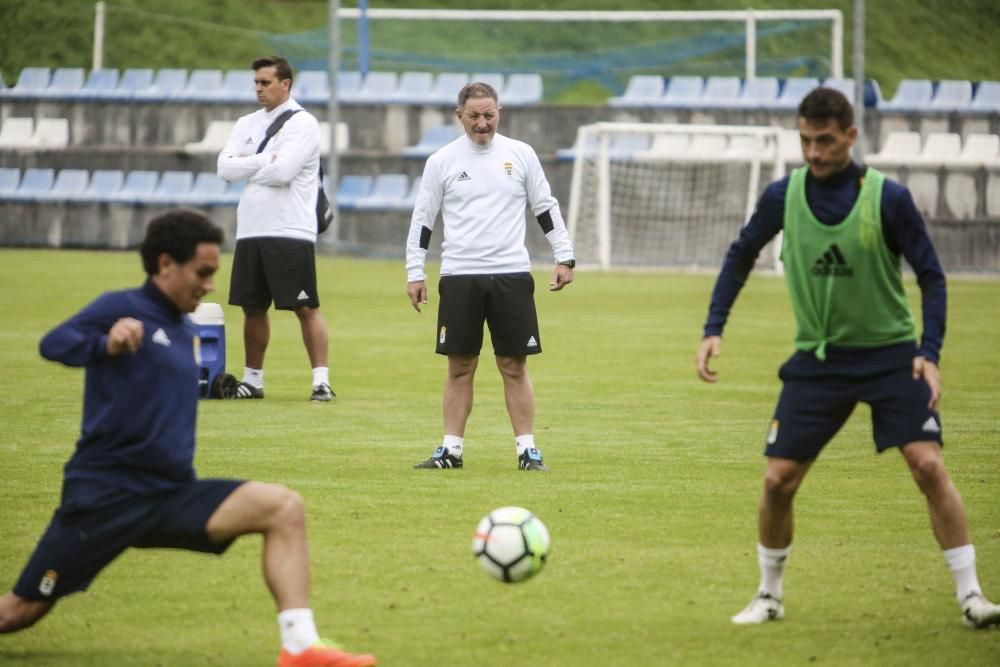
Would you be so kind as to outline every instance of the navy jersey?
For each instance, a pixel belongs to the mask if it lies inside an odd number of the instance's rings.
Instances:
[[[48,333],[40,342],[40,353],[47,359],[86,369],[81,433],[74,454],[65,466],[65,480],[94,480],[138,494],[147,494],[175,488],[194,478],[195,423],[199,391],[199,368],[195,358],[193,325],[149,279],[141,288],[104,294],[74,316]],[[113,324],[126,316],[143,323],[143,341],[137,352],[111,357],[106,352],[107,335]]]
[[[886,178],[883,187],[881,206],[882,232],[887,245],[892,252],[903,256],[915,273],[922,294],[922,336],[919,353],[937,364],[944,338],[946,315],[946,286],[945,277],[924,222],[914,204],[907,187]],[[751,271],[762,248],[782,230],[788,181],[787,177],[769,185],[761,197],[751,218],[729,249],[714,289],[703,335],[721,335],[733,303]],[[843,172],[828,180],[820,181],[807,174],[806,195],[812,213],[824,224],[837,224],[847,217],[858,196],[865,168],[852,162]]]

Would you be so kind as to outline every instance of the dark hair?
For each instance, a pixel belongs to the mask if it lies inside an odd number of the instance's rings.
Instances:
[[[489,97],[499,104],[498,94],[496,90],[488,84],[481,82],[470,82],[461,89],[458,95],[458,107],[460,108],[464,106],[468,99],[475,98]]]
[[[837,90],[826,87],[817,87],[803,98],[798,108],[798,116],[809,121],[818,121],[832,119],[836,121],[841,130],[846,130],[854,125],[854,114],[852,105],[844,94]]]
[[[187,209],[174,209],[157,216],[150,221],[146,229],[145,238],[140,247],[140,252],[145,271],[150,277],[155,275],[160,271],[158,261],[161,254],[165,253],[171,257],[179,264],[184,264],[193,258],[200,243],[222,244],[224,238],[223,231],[200,212]]]
[[[256,72],[258,70],[265,67],[275,67],[276,75],[279,80],[288,80],[292,83],[293,77],[292,68],[286,59],[281,56],[273,55],[255,59],[251,65],[252,70]]]

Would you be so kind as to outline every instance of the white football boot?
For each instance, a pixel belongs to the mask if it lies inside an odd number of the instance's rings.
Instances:
[[[961,605],[963,613],[963,622],[970,628],[979,629],[988,627],[992,625],[1000,625],[1000,605],[989,602],[980,592],[973,592],[967,596]]]
[[[740,613],[730,618],[733,623],[742,625],[763,623],[769,621],[782,619],[784,615],[782,601],[764,592],[760,592]]]

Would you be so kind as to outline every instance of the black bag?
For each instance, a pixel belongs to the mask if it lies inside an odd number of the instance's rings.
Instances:
[[[320,234],[326,231],[334,218],[334,214],[323,188],[323,178],[322,157],[320,157],[319,179],[316,209],[317,233]],[[286,110],[277,117],[266,130],[264,139],[256,151],[259,155],[263,151],[272,136],[276,134],[290,117],[302,109]]]

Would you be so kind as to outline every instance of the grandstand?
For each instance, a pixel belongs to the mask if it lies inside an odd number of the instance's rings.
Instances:
[[[28,67],[10,79],[0,93],[0,163],[6,178],[0,180],[0,243],[7,245],[66,245],[119,248],[139,238],[132,228],[149,215],[148,208],[167,203],[203,207],[232,231],[238,193],[208,179],[230,123],[256,107],[247,94],[248,80],[243,71],[157,69],[95,69]],[[332,200],[340,196],[341,237],[323,240],[324,245],[366,254],[399,256],[399,231],[407,225],[413,183],[422,172],[423,158],[460,133],[453,117],[453,89],[474,77],[494,82],[504,97],[521,93],[520,104],[507,107],[501,132],[531,142],[542,159],[557,197],[568,211],[577,128],[597,122],[685,123],[748,126],[777,126],[794,132],[796,103],[818,83],[853,93],[852,82],[840,79],[710,76],[637,75],[603,106],[546,106],[541,78],[521,73],[451,72],[434,75],[406,72],[341,72],[338,78],[343,87],[337,142],[342,182],[327,188]],[[942,248],[942,258],[948,270],[999,271],[1000,253],[995,237],[1000,221],[1000,82],[906,80],[891,99],[884,99],[877,81],[865,83],[867,160],[907,184]],[[322,119],[327,75],[318,70],[298,72],[305,105]],[[395,183],[394,189],[359,207],[346,198],[355,175]],[[124,191],[134,173],[152,172],[165,189],[124,194],[107,183],[121,183]],[[529,250],[542,259],[548,247],[535,226],[529,226]],[[790,140],[782,156],[792,165],[799,159],[795,140]],[[90,184],[107,170],[118,175],[93,190]],[[626,144],[615,148],[626,156],[650,147]]]

